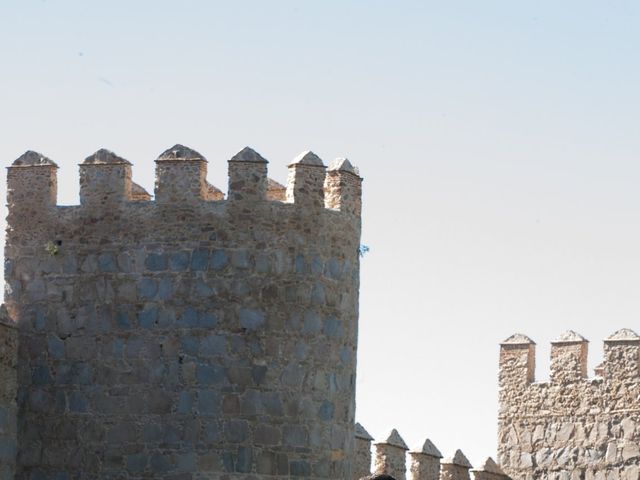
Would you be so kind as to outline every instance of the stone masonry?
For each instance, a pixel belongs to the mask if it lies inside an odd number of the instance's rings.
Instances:
[[[462,451],[457,450],[452,457],[441,461],[442,455],[433,443],[428,439],[418,448],[411,450],[407,447],[397,430],[393,429],[385,440],[374,443],[375,455],[372,467],[371,447],[373,439],[360,424],[355,424],[356,443],[354,467],[354,479],[364,479],[373,474],[389,474],[397,480],[462,480],[470,480],[472,473],[474,480],[511,480],[490,457],[478,468],[474,469]]]
[[[315,479],[350,479],[354,454],[355,381],[358,309],[361,177],[347,159],[339,159],[329,169],[310,151],[291,162],[287,187],[267,179],[267,161],[248,147],[229,160],[228,198],[206,181],[207,161],[197,152],[177,144],[157,157],[155,199],[132,181],[130,162],[102,149],[80,164],[80,206],[56,206],[57,165],[36,152],[27,152],[8,168],[8,220],[5,262],[7,315],[0,320],[0,375],[4,388],[0,396],[0,476],[25,480],[151,479],[180,480],[259,480],[301,477]],[[15,356],[16,336],[19,340],[17,370]]]
[[[549,382],[535,382],[535,343],[525,335],[515,334],[500,344],[500,400],[498,446],[498,457],[501,468],[514,479],[531,480],[636,480],[640,477],[640,336],[626,328],[613,334],[604,341],[604,362],[596,368],[596,377],[587,378],[587,340],[573,331],[566,332],[551,344],[551,373]]]
[[[14,478],[17,445],[17,407],[16,403],[17,391],[17,372],[16,368],[18,349],[18,335],[15,326],[8,317],[6,310],[3,307],[0,311],[0,383],[1,387],[0,392],[0,480],[7,480]]]

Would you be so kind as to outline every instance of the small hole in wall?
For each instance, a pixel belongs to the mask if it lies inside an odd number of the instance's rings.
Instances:
[[[62,240],[56,240],[55,242],[57,246],[61,246],[62,244]]]

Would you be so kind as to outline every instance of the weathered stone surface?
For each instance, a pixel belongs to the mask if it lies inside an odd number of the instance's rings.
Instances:
[[[509,478],[495,462],[490,456],[477,469],[472,469],[471,472],[473,475],[474,480],[505,480]]]
[[[515,345],[524,344],[536,344],[529,337],[523,334],[517,333],[512,335],[500,343],[503,345],[507,345],[511,344]]]
[[[498,458],[504,471],[514,479],[539,479],[543,480],[601,478],[605,479],[635,477],[640,463],[640,433],[637,426],[640,419],[640,337],[629,329],[622,329],[607,338],[604,344],[604,362],[596,368],[597,378],[587,379],[587,340],[572,330],[554,340],[551,349],[551,378],[549,382],[533,382],[535,366],[535,349],[525,336],[514,336],[502,344],[500,356],[500,397]]]
[[[453,456],[441,461],[441,473],[440,478],[443,480],[470,480],[469,470],[473,467],[461,450],[456,450]]]
[[[120,164],[124,164],[131,165],[131,163],[125,159],[106,149],[100,149],[93,154],[87,157],[83,162],[83,164],[88,165],[97,165]]]
[[[81,205],[60,207],[55,204],[57,179],[54,166],[33,153],[9,168],[7,260],[7,283],[6,307],[19,326],[20,351],[17,370],[0,371],[7,397],[0,405],[0,473],[16,464],[16,478],[142,479],[183,480],[199,478],[261,479],[299,476],[316,479],[350,479],[354,454],[354,400],[358,302],[360,178],[351,172],[335,171],[330,182],[323,168],[301,162],[297,167],[322,171],[321,192],[296,189],[295,205],[266,199],[266,160],[248,148],[229,161],[230,200],[214,197],[206,178],[206,160],[198,152],[177,144],[157,158],[155,202],[132,182],[130,164],[113,153],[100,150],[81,166]],[[18,382],[6,380],[15,374],[20,380],[19,423],[10,409]],[[5,418],[14,418],[13,429],[3,428]],[[9,353],[1,351],[0,362],[9,361]]]
[[[329,170],[336,171],[342,171],[354,174],[358,174],[357,173],[356,169],[347,158],[336,158],[331,162],[329,166]]]
[[[616,341],[636,341],[640,340],[640,336],[636,332],[628,328],[624,328],[617,331],[608,337],[605,341],[615,342]]]
[[[552,343],[578,343],[587,341],[583,336],[576,332],[572,330],[567,330],[569,331],[564,332],[555,339]]]
[[[0,310],[0,436],[0,478],[13,478],[16,466],[16,458],[18,447],[18,423],[16,399],[18,392],[17,362],[18,354],[18,333],[4,306]]]
[[[437,458],[443,458],[442,454],[430,439],[426,439],[424,443],[419,448],[412,451],[414,453],[419,453],[425,455],[431,456]]]
[[[355,439],[355,443],[353,467],[353,477],[357,479],[367,476],[371,473],[372,462],[371,445],[373,438],[360,423],[356,423],[354,433]]]
[[[50,166],[57,167],[57,164],[47,157],[37,152],[31,151],[27,151],[12,163],[12,167],[22,167],[45,166]]]
[[[300,154],[292,161],[291,165],[296,164],[324,167],[324,164],[320,158],[314,153],[310,151],[305,151]]]
[[[206,161],[205,157],[198,152],[188,147],[178,144],[176,144],[159,155],[157,161]]]
[[[278,182],[270,178],[267,178],[267,199],[269,200],[282,201],[286,201],[286,187]]]
[[[415,449],[409,452],[410,463],[409,464],[409,478],[412,480],[437,480],[440,475],[440,460],[443,456],[440,452],[430,440],[426,439],[422,445]]]
[[[231,158],[230,161],[237,162],[244,162],[265,163],[269,162],[258,153],[250,147],[245,147]]]
[[[387,437],[384,441],[375,444],[375,458],[373,471],[377,474],[388,474],[396,478],[396,480],[405,480],[406,472],[406,453],[409,449],[397,430],[393,428]]]

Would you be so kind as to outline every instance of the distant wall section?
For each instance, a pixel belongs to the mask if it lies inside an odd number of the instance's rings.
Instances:
[[[632,330],[622,329],[604,340],[604,362],[597,368],[595,378],[587,378],[588,341],[573,331],[566,332],[553,342],[551,348],[551,376],[549,382],[535,382],[535,343],[525,335],[515,334],[500,345],[500,399],[498,449],[499,464],[513,479],[540,480],[636,480],[640,477],[640,337]]]

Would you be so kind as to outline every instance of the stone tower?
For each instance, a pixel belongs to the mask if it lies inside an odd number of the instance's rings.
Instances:
[[[354,437],[355,379],[358,310],[361,177],[346,159],[337,160],[328,170],[317,156],[308,151],[292,161],[285,193],[267,179],[267,160],[247,147],[229,160],[228,199],[206,181],[207,161],[197,152],[177,144],[157,157],[155,200],[131,180],[131,163],[108,151],[100,150],[80,164],[80,206],[56,206],[57,165],[39,153],[27,152],[8,168],[8,223],[5,253],[6,303],[9,320],[17,326],[19,349],[17,363],[17,429],[15,455],[2,460],[4,469],[15,469],[16,479],[273,479],[277,478],[350,479]],[[15,406],[6,411],[15,416]]]

